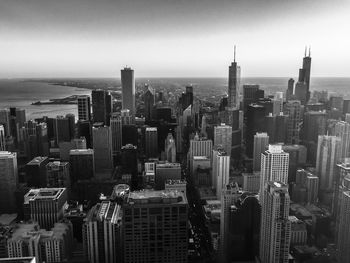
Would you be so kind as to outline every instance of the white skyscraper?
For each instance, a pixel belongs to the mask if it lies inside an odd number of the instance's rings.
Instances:
[[[221,147],[225,150],[228,155],[231,155],[232,135],[232,127],[224,124],[223,122],[220,126],[215,126],[214,129],[214,146]]]
[[[0,151],[0,205],[0,209],[1,213],[11,213],[16,211],[16,206],[15,191],[17,187],[18,181],[17,158],[17,154],[5,151]]]
[[[288,263],[289,250],[291,230],[291,223],[288,219],[289,215],[290,198],[287,185],[281,182],[275,182],[269,181],[266,186],[262,208],[261,226],[260,245],[260,259],[262,263]]]
[[[256,135],[254,135],[254,139],[253,158],[253,170],[256,171],[260,171],[261,167],[261,155],[266,149],[269,144],[269,137],[267,133],[256,133]]]
[[[339,137],[334,136],[320,135],[318,138],[318,144],[316,160],[316,172],[320,180],[320,190],[332,190],[333,188],[334,179],[335,175],[336,165],[339,160],[341,141]]]
[[[217,199],[220,200],[221,198],[222,189],[227,185],[229,184],[229,180],[230,160],[230,156],[225,153],[227,152],[219,150],[218,151],[214,150],[213,153],[213,162],[212,171],[213,177],[212,184],[215,188],[216,189]]]
[[[277,181],[286,184],[288,183],[288,174],[289,158],[289,154],[282,150],[282,145],[269,145],[268,149],[261,156],[261,165],[260,188],[260,202],[264,202],[264,196],[265,191],[264,191],[267,186],[268,182],[272,181],[273,182]]]

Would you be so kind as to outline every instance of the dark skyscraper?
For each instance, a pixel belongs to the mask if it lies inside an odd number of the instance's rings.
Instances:
[[[28,186],[33,187],[46,187],[47,185],[46,165],[47,165],[49,161],[49,157],[35,157],[34,159],[27,163],[25,167],[27,182]]]
[[[146,124],[153,120],[153,116],[155,101],[155,93],[153,89],[148,85],[147,84],[144,86],[147,86],[147,90],[144,95],[144,112]]]
[[[257,104],[251,104],[248,106],[247,113],[247,120],[246,141],[246,147],[247,155],[252,158],[253,153],[254,135],[258,132],[262,132],[264,129],[264,118],[266,114],[265,113],[265,107]]]
[[[93,116],[93,121],[96,122],[101,122],[105,124],[105,125],[109,125],[111,112],[112,110],[112,98],[109,92],[108,92],[104,90],[97,89],[99,90],[93,90],[92,93]]]
[[[301,101],[302,105],[306,105],[308,102],[310,98],[310,89],[309,91],[310,85],[310,81],[311,61],[311,52],[309,47],[309,53],[307,57],[306,47],[305,49],[305,55],[303,59],[303,65],[301,69],[299,69],[299,76],[298,81],[296,84],[294,93],[296,98],[296,99]]]
[[[131,114],[134,116],[136,112],[135,101],[135,87],[134,70],[130,68],[126,67],[125,68],[121,70],[121,75],[122,95],[122,108],[125,109],[129,109]]]
[[[77,100],[78,106],[78,119],[81,120],[90,120],[91,118],[91,108],[90,97],[86,95],[85,96],[81,95],[83,96],[78,96]]]
[[[236,60],[236,47],[234,47],[234,60],[229,67],[229,71],[228,90],[228,107],[236,109],[239,109],[240,105],[239,97],[240,93],[240,68],[237,63]]]

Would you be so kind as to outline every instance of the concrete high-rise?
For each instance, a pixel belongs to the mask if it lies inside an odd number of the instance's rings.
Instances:
[[[84,254],[90,263],[113,263],[122,262],[121,247],[122,247],[121,232],[121,223],[122,221],[121,208],[117,203],[106,201],[96,204],[89,212],[84,220],[83,229],[83,240]]]
[[[253,158],[253,170],[256,171],[260,171],[261,165],[261,154],[266,151],[266,149],[269,144],[269,137],[267,133],[256,133],[256,135],[254,135],[254,139]]]
[[[287,185],[288,181],[288,174],[289,158],[289,154],[282,150],[282,145],[269,145],[267,150],[261,155],[261,164],[260,187],[260,193],[259,191],[260,197],[259,196],[260,202],[264,202],[264,198],[265,190],[267,186],[268,182],[272,181],[273,182],[277,181]]]
[[[11,213],[16,211],[16,204],[15,193],[18,183],[17,157],[16,153],[13,153],[4,151],[0,151],[0,182],[1,180],[0,187],[0,211],[3,213]]]
[[[316,172],[320,179],[320,190],[333,190],[335,175],[336,165],[339,161],[341,142],[340,138],[335,136],[320,135],[318,138],[318,143],[316,161]]]
[[[34,221],[39,223],[40,227],[44,228],[48,230],[54,226],[59,220],[63,218],[63,211],[67,201],[67,193],[66,188],[42,188],[38,189],[31,189],[24,197],[24,209],[30,213],[30,218]]]
[[[228,107],[230,108],[239,109],[240,107],[240,98],[239,100],[240,92],[240,76],[241,70],[236,61],[236,47],[234,47],[234,60],[229,67],[228,88]]]
[[[147,127],[145,131],[145,150],[146,158],[154,158],[158,157],[158,135],[157,128],[155,127]]]
[[[121,70],[121,75],[122,95],[122,108],[125,109],[129,109],[132,116],[133,115],[134,116],[136,112],[135,101],[135,87],[134,70],[130,68],[126,67],[125,68]]]
[[[232,127],[223,123],[219,126],[215,126],[214,129],[214,146],[218,147],[222,147],[229,156],[231,155],[232,139]]]
[[[264,190],[264,199],[262,205],[262,210],[260,236],[260,259],[262,263],[289,263],[289,251],[291,232],[291,222],[288,220],[289,214],[290,199],[288,191],[288,186],[282,182],[271,181],[266,184],[266,188]]]
[[[89,121],[91,118],[91,107],[90,96],[84,95],[82,95],[77,97],[78,113],[78,119],[81,120]]]
[[[172,191],[166,190],[160,191],[145,190],[138,192],[131,192],[126,202],[123,207],[123,256],[124,262],[142,262],[146,263],[161,262],[176,262],[180,263],[188,261],[187,255],[188,251],[188,203],[185,194],[179,191]]]

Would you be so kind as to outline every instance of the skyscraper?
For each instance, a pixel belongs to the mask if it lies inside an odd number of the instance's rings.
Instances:
[[[350,217],[349,213],[350,209],[350,177],[345,177],[342,182],[343,188],[340,194],[340,207],[338,215],[339,217],[339,223],[337,227],[337,231],[338,235],[337,237],[338,259],[339,262],[350,262],[350,252],[349,248],[350,244]]]
[[[157,128],[155,127],[147,127],[145,131],[145,150],[146,158],[154,158],[158,157],[158,137]]]
[[[253,170],[256,171],[260,171],[261,165],[261,155],[266,149],[269,144],[269,137],[267,133],[256,133],[256,135],[254,135],[254,139],[253,158]]]
[[[93,127],[93,147],[95,159],[95,166],[96,172],[108,172],[112,171],[113,167],[112,148],[112,137],[111,128],[107,126],[100,126],[98,127]]]
[[[15,193],[18,183],[17,157],[16,153],[13,153],[4,151],[0,151],[0,182],[1,180],[0,187],[0,211],[3,213],[10,213],[16,211],[16,206]]]
[[[6,149],[5,133],[5,130],[4,125],[0,124],[0,151],[5,151]]]
[[[264,190],[264,199],[262,205],[261,230],[260,239],[260,259],[262,263],[288,263],[291,228],[291,222],[288,220],[289,214],[290,199],[288,191],[288,186],[282,182],[271,181],[266,184],[266,188]]]
[[[188,205],[186,197],[183,192],[166,190],[160,191],[145,190],[138,192],[131,192],[123,208],[123,256],[124,262],[142,262],[146,263],[161,262],[180,262],[178,263],[187,262],[188,238]]]
[[[263,98],[264,96],[264,90],[261,90],[258,84],[244,84],[243,87],[243,110],[246,115],[248,105],[252,104],[257,102],[259,98]]]
[[[338,163],[339,159],[340,150],[341,142],[340,138],[335,136],[320,135],[318,138],[318,143],[316,161],[316,172],[320,179],[320,190],[333,190],[333,185],[335,177],[336,164]]]
[[[214,129],[214,146],[221,147],[224,149],[225,149],[226,154],[230,156],[231,155],[232,137],[232,127],[223,123],[219,126],[215,126]]]
[[[96,90],[92,90],[92,99],[93,117],[93,121],[96,122],[101,122],[105,124],[105,125],[109,125],[110,117],[112,110],[112,98],[109,92],[105,91],[105,90],[98,89]]]
[[[153,89],[147,84],[144,86],[148,88],[144,94],[144,104],[145,118],[146,124],[151,121],[152,121],[153,117],[154,108],[155,102],[155,93]]]
[[[350,157],[350,124],[346,122],[342,121],[340,121],[336,123],[334,131],[335,131],[334,135],[340,138],[341,142],[340,149],[339,159],[342,160],[348,157]]]
[[[132,116],[133,115],[134,116],[136,112],[135,103],[135,85],[134,72],[135,71],[130,68],[126,67],[125,68],[121,70],[121,75],[122,95],[122,108],[125,109],[129,109]]]
[[[241,70],[236,61],[236,47],[234,47],[234,60],[229,67],[228,88],[228,107],[230,108],[239,109],[240,105],[240,99],[239,101],[240,91],[240,72]]]
[[[287,120],[287,136],[286,140],[287,144],[299,144],[300,138],[300,127],[302,118],[303,106],[302,106],[300,101],[296,100],[292,100],[294,101],[288,101],[285,105],[285,115],[288,115]]]
[[[168,135],[165,141],[165,159],[169,162],[175,163],[176,161],[176,144],[173,135],[170,133],[168,133]]]
[[[212,183],[214,187],[216,190],[216,195],[218,200],[222,199],[221,198],[222,190],[227,185],[229,184],[230,166],[230,157],[226,152],[221,150],[216,150],[218,151],[214,151],[213,158],[213,163],[212,170],[213,178]]]
[[[117,155],[117,153],[121,151],[122,143],[122,120],[120,114],[112,114],[110,122],[111,129],[112,135],[112,148],[113,156]]]
[[[54,226],[59,220],[63,218],[63,211],[67,201],[67,193],[66,188],[42,188],[38,189],[31,189],[24,197],[24,207],[30,211],[30,218],[34,221],[39,223],[40,227],[44,228],[48,230]]]
[[[265,152],[261,156],[261,165],[260,188],[260,193],[259,191],[260,197],[259,196],[260,202],[264,202],[264,196],[266,187],[268,182],[272,181],[273,182],[281,182],[284,184],[288,184],[288,172],[289,158],[289,154],[282,150],[282,145],[272,145],[270,144]]]
[[[43,187],[47,187],[47,181],[46,166],[49,162],[49,158],[47,157],[43,157],[37,156],[27,163],[25,167],[27,185],[31,187],[39,187],[37,188]]]
[[[85,256],[86,256],[90,263],[116,263],[122,261],[121,249],[122,245],[121,234],[121,220],[122,222],[121,208],[118,204],[107,201],[103,201],[103,202],[96,204],[89,212],[87,216],[84,220],[83,229],[83,243]]]
[[[77,100],[78,108],[78,119],[81,120],[89,121],[91,118],[91,109],[90,96],[84,95],[80,95],[82,96],[78,96]]]
[[[297,100],[300,100],[302,105],[306,105],[308,102],[310,98],[310,82],[311,62],[311,52],[309,47],[309,53],[307,57],[306,47],[305,50],[305,54],[303,60],[303,65],[301,69],[299,69],[299,76],[298,81],[296,84],[294,93],[296,97]]]
[[[238,187],[233,185],[227,184],[225,186],[220,189],[220,196],[219,200],[221,200],[221,204],[220,227],[220,262],[226,262],[228,252],[230,248],[228,247],[229,243],[229,236],[228,234],[230,222],[229,221],[230,213],[230,209],[233,204],[237,201],[241,194]]]
[[[82,180],[89,179],[93,178],[95,174],[94,150],[90,149],[72,149],[74,150],[70,150],[70,162],[69,160],[70,168],[70,181],[73,186],[78,180]]]
[[[1,123],[4,127],[5,131],[5,135],[7,136],[11,136],[10,125],[10,111],[7,109],[0,109],[0,125]]]
[[[57,188],[67,188],[67,189],[71,187],[69,170],[69,162],[66,162],[55,161],[47,163],[46,167],[47,179],[47,185],[48,187]]]

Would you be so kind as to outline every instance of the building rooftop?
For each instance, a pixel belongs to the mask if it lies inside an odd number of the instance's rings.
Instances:
[[[174,190],[162,190],[158,191],[152,190],[141,190],[143,191],[138,191],[130,192],[129,195],[127,202],[129,205],[138,204],[148,204],[152,203],[165,204],[176,203],[183,204],[187,204],[187,200],[185,195],[182,192]]]
[[[16,258],[0,258],[0,262],[13,263],[36,263],[36,261],[35,257],[18,257]]]
[[[24,197],[24,204],[28,204],[29,202],[37,199],[41,199],[54,200],[59,198],[66,190],[66,188],[42,188],[38,189],[31,189]]]
[[[40,156],[33,158],[29,163],[28,161],[27,165],[39,165],[44,161],[48,159],[48,157],[41,157]]]
[[[179,180],[173,179],[169,179],[167,180],[166,180],[165,184],[168,185],[183,184],[187,184],[186,180]]]
[[[161,162],[163,163],[158,163],[156,164],[156,168],[181,168],[181,167],[180,163],[176,163],[164,162],[165,163]]]
[[[146,131],[157,131],[157,128],[155,127],[148,127],[147,126]]]
[[[94,150],[92,149],[73,149],[71,150],[70,151],[70,155],[90,155],[94,154]]]
[[[193,159],[196,160],[209,160],[211,159],[206,156],[193,156]]]

